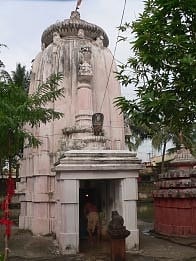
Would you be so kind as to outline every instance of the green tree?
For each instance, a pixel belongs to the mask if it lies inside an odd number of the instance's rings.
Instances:
[[[16,70],[11,72],[11,74],[10,74],[5,70],[1,69],[0,73],[0,77],[1,81],[5,82],[9,84],[13,84],[18,86],[22,88],[26,91],[26,95],[27,95],[30,83],[30,73],[27,71],[25,66],[22,66],[19,62],[16,66]],[[3,178],[4,173],[3,168],[5,167],[5,163],[7,159],[7,158],[3,157],[5,158],[0,158],[0,172]],[[12,157],[12,164],[9,164],[11,169],[11,165],[16,169],[16,173],[18,173],[19,164],[18,164],[17,160]],[[21,147],[19,151],[20,151],[22,155],[23,148],[23,143],[21,140]],[[1,64],[3,65],[3,63]],[[1,66],[3,67],[5,66]]]
[[[16,70],[11,72],[11,74],[10,74],[5,70],[1,70],[1,75],[0,75],[3,80],[9,83],[14,83],[16,85],[20,86],[25,89],[28,94],[28,91],[30,83],[30,73],[27,71],[25,66],[22,66],[19,62],[16,66]]]
[[[12,72],[12,78],[15,84],[17,84],[21,86],[28,92],[29,87],[30,83],[30,73],[27,71],[25,66],[22,66],[19,62],[16,66],[16,70]]]
[[[4,67],[4,64],[2,60],[0,58],[0,68]],[[8,47],[5,45],[0,43],[0,49],[3,47]],[[1,51],[0,50],[0,52],[1,52]]]
[[[117,77],[125,87],[130,83],[136,90],[136,98],[131,100],[119,96],[116,101],[117,106],[121,108],[121,110],[127,114],[135,126],[145,125],[151,131],[151,135],[156,135],[158,132],[163,134],[160,144],[177,137],[179,139],[185,136],[191,136],[196,117],[196,90],[195,86],[196,64],[196,53],[195,49],[196,39],[196,2],[189,0],[146,0],[144,7],[144,11],[139,17],[131,26],[127,23],[119,29],[123,31],[131,28],[132,32],[135,36],[135,40],[131,42],[132,50],[134,55],[128,58],[127,63],[119,66],[120,70],[117,74]],[[190,146],[190,142],[184,145]],[[187,138],[182,141],[186,142]]]
[[[42,123],[46,123],[52,120],[61,118],[63,114],[58,112],[46,105],[51,102],[53,102],[59,97],[63,95],[63,88],[59,88],[59,82],[62,78],[62,74],[51,75],[46,82],[39,85],[35,93],[28,95],[26,89],[27,86],[24,80],[25,72],[24,67],[18,65],[16,72],[12,72],[12,78],[7,71],[2,71],[0,81],[0,156],[1,159],[9,159],[10,162],[15,162],[15,156],[21,156],[24,143],[25,140],[25,146],[38,146],[40,142],[29,130],[30,128],[37,127]],[[21,73],[22,77],[16,77]]]
[[[176,143],[176,149],[180,148],[180,144],[176,141],[178,141],[178,136],[171,134],[170,129],[166,127],[162,127],[160,130],[160,125],[155,123],[149,127],[149,126],[145,125],[145,123],[139,123],[135,121],[136,125],[134,124],[134,120],[130,119],[129,120],[129,124],[128,124],[131,131],[131,133],[127,138],[126,136],[126,141],[130,150],[137,150],[140,145],[145,141],[147,140],[151,141],[152,147],[157,150],[162,152],[162,158],[161,171],[165,170],[164,169],[164,162],[166,150],[167,143],[170,141],[175,141]],[[174,149],[173,151],[170,152],[174,152]]]

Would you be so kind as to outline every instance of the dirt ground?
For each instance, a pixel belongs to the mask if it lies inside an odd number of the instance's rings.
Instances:
[[[108,242],[101,242],[100,244],[93,247],[89,247],[87,242],[83,242],[84,246],[80,254],[72,256],[62,256],[59,251],[57,243],[51,236],[33,236],[30,231],[20,230],[16,227],[13,227],[13,232],[9,244],[10,251],[9,258],[10,261],[110,261],[110,246]],[[140,237],[140,250],[126,253],[126,260],[129,261],[196,261],[196,238],[189,239],[165,237],[151,233],[152,225],[153,224],[139,221]],[[0,226],[0,252],[2,252],[4,246],[3,237],[3,230]]]

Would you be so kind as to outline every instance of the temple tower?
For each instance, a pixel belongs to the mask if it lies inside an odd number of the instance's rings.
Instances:
[[[108,48],[109,41],[105,32],[98,26],[80,19],[79,12],[73,11],[70,18],[52,25],[43,32],[42,39],[42,49],[33,62],[30,89],[30,93],[34,92],[40,82],[44,82],[52,73],[63,73],[63,80],[59,86],[64,88],[64,96],[48,106],[64,114],[63,118],[54,121],[33,130],[34,135],[38,137],[42,143],[38,149],[25,149],[21,169],[21,182],[19,186],[21,205],[21,212],[19,222],[20,228],[30,229],[33,233],[38,234],[56,233],[60,245],[64,253],[74,253],[78,251],[80,234],[79,221],[80,209],[82,205],[82,196],[86,190],[98,197],[106,223],[110,218],[111,210],[116,209],[124,216],[126,226],[132,233],[127,242],[128,250],[139,245],[136,217],[137,179],[140,162],[133,153],[125,151],[124,134],[124,124],[123,117],[114,105],[114,98],[121,95],[119,84],[115,78],[114,72],[116,68],[112,55]],[[102,113],[104,117],[103,131],[99,133],[92,132],[92,116],[96,113]]]

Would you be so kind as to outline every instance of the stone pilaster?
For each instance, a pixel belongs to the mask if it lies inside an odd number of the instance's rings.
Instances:
[[[139,231],[137,227],[137,209],[136,202],[138,199],[138,193],[137,178],[124,178],[126,179],[122,179],[121,183],[122,189],[122,197],[123,215],[126,227],[131,233],[126,239],[126,249],[129,250],[134,249],[138,249],[139,247]]]
[[[93,74],[91,63],[91,48],[88,46],[84,46],[80,48],[79,57],[78,79],[77,94],[77,107],[76,122],[76,126],[88,128],[92,126],[92,116],[93,112],[92,101],[92,88],[91,81]]]
[[[59,186],[60,184],[60,192],[59,197],[60,195],[58,206],[58,210],[59,214],[57,226],[56,228],[58,232],[58,238],[62,253],[67,254],[74,254],[78,252],[79,250],[79,180],[61,180]]]

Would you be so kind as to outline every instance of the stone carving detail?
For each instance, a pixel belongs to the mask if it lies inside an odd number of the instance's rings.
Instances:
[[[78,32],[78,36],[80,37],[84,37],[84,30],[83,29],[79,29]]]
[[[44,51],[45,47],[45,43],[42,43],[41,46],[41,50]]]
[[[107,35],[104,30],[96,25],[92,24],[80,19],[80,13],[76,11],[72,11],[70,18],[71,19],[66,19],[60,22],[58,22],[52,25],[46,29],[43,33],[41,41],[43,43],[45,43],[45,48],[53,42],[53,33],[58,31],[61,36],[61,38],[64,38],[72,36],[79,36],[78,34],[81,28],[84,32],[84,36],[90,39],[96,43],[95,38],[99,43],[100,37],[103,42],[104,47],[107,47],[109,44],[109,40]]]
[[[86,61],[86,62],[90,63],[91,57],[91,47],[87,46],[83,46],[83,48],[82,46],[80,50],[81,56],[81,60],[82,62]]]
[[[102,35],[96,38],[96,43],[98,47],[103,48],[104,45],[103,42],[104,37]]]
[[[103,134],[103,127],[104,115],[101,113],[96,113],[92,115],[92,121],[93,131],[95,136],[102,136]]]
[[[83,62],[85,63],[80,64],[79,67],[79,75],[93,76],[92,75],[92,68],[90,64],[85,61]]]
[[[74,19],[79,20],[80,20],[80,13],[77,11],[72,11],[71,13],[70,20],[76,20]]]
[[[120,239],[126,238],[126,237],[130,235],[130,231],[126,230],[126,227],[124,225],[124,220],[122,216],[121,217],[117,211],[112,211],[112,219],[109,223],[108,228],[108,232],[111,238]]]
[[[93,74],[92,69],[92,67],[90,63],[91,57],[91,48],[87,46],[83,46],[85,47],[81,47],[80,51],[80,55],[79,70],[78,75],[79,73],[79,80],[85,80],[89,81],[91,78]]]
[[[57,52],[57,47],[61,42],[61,38],[59,33],[58,32],[54,32],[53,35],[53,53]]]
[[[58,32],[54,32],[53,35],[53,43],[57,45],[61,42],[61,38],[59,33]]]

